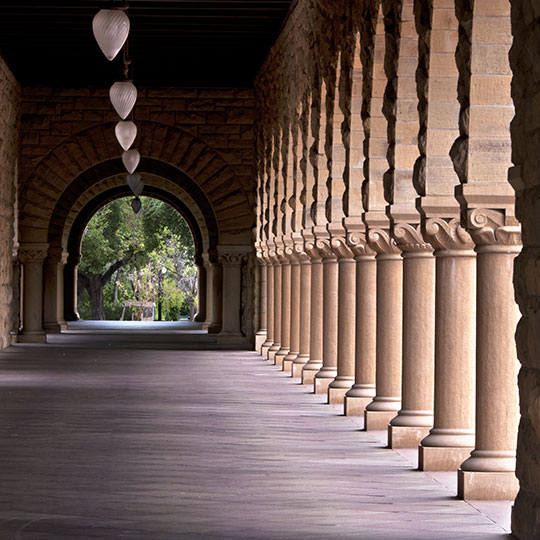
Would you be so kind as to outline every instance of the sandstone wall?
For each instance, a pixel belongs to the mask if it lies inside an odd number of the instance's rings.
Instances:
[[[512,157],[516,167],[510,171],[510,179],[517,191],[517,214],[522,226],[524,248],[516,262],[514,280],[516,295],[522,315],[516,334],[519,358],[522,366],[519,377],[521,420],[519,428],[517,474],[520,481],[520,489],[513,512],[513,534],[520,539],[532,540],[540,538],[540,357],[538,352],[540,348],[540,237],[540,68],[536,51],[540,48],[540,12],[536,0],[516,0],[512,5],[512,32],[514,36],[510,59],[514,75],[512,91],[516,112],[512,125]]]
[[[16,204],[18,151],[19,135],[18,137],[19,122],[20,87],[4,61],[0,59],[0,349],[10,345],[10,334],[16,315],[16,310],[14,306],[17,302],[18,295],[14,290],[17,286],[13,271],[12,256],[15,237],[15,226],[17,219]]]

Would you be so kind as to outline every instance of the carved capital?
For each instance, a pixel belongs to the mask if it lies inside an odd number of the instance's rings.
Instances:
[[[19,260],[23,263],[43,263],[48,253],[48,249],[49,245],[46,243],[28,243],[19,245],[19,250],[18,254]]]
[[[438,250],[471,250],[475,246],[469,234],[460,224],[459,220],[455,218],[446,220],[438,217],[427,219],[425,226],[425,235],[434,248]]]
[[[326,238],[318,238],[315,243],[315,246],[319,253],[320,257],[324,260],[336,260],[337,258],[332,246],[330,237]]]
[[[396,223],[393,228],[393,236],[398,247],[404,252],[433,252],[433,246],[423,238],[420,224]]]
[[[310,261],[311,259],[309,255],[305,249],[305,243],[303,237],[295,238],[293,249],[293,256],[296,261],[300,263],[305,263]]]
[[[331,247],[338,259],[353,259],[355,255],[347,243],[346,237],[338,237],[331,237]]]
[[[361,232],[348,233],[346,239],[348,247],[350,248],[356,257],[371,256],[375,255],[375,253],[367,243],[367,239],[365,233]]]
[[[244,252],[236,252],[219,252],[219,261],[222,265],[227,266],[239,266],[246,262],[248,254]]]
[[[505,216],[503,211],[490,209],[475,208],[471,210],[467,211],[466,220],[467,231],[469,232],[477,246],[490,245],[508,245],[517,246],[521,245],[521,230],[520,226],[505,225]]]
[[[394,239],[392,238],[388,229],[376,228],[368,229],[367,238],[369,245],[377,254],[398,255],[401,253]]]
[[[217,259],[217,253],[213,251],[205,253],[204,252],[201,256],[203,263],[204,267],[208,269],[209,268],[213,265],[217,264],[218,260]]]

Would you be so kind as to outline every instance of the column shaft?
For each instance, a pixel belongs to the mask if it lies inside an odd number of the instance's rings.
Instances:
[[[337,376],[330,384],[328,390],[328,402],[332,404],[344,404],[345,393],[353,386],[355,374],[355,320],[356,274],[356,263],[354,258],[340,259],[338,265],[338,289],[338,342],[337,365]]]
[[[255,336],[255,350],[260,353],[262,349],[262,345],[266,341],[267,333],[267,308],[266,304],[267,282],[267,264],[263,261],[259,260],[257,267],[259,271],[258,292],[259,290],[258,307],[258,329]]]
[[[329,385],[337,374],[337,351],[338,329],[338,263],[336,258],[326,258],[323,262],[323,311],[322,315],[323,321],[322,339],[323,343],[322,367],[315,376],[314,387],[315,393],[327,393]]]
[[[198,276],[197,274],[198,291],[197,298],[198,296],[197,307],[198,305],[197,313],[194,318],[194,322],[203,322],[206,320],[207,302],[207,285],[206,270],[203,265],[199,264],[197,266]]]
[[[69,261],[64,268],[64,319],[67,321],[76,321],[80,319],[77,307],[77,297],[78,263]]]
[[[372,400],[375,395],[376,349],[376,313],[377,309],[376,294],[377,289],[376,280],[376,263],[374,254],[356,256],[356,309],[355,328],[356,332],[355,341],[355,383],[347,393],[345,399],[345,415],[364,415],[365,408]]]
[[[309,360],[310,346],[311,291],[311,263],[308,261],[303,261],[300,265],[300,298],[299,321],[299,354],[293,362],[292,373],[292,377],[301,377],[303,369]]]
[[[376,319],[377,323],[376,338],[376,394],[372,402],[365,408],[365,430],[386,429],[390,421],[401,407],[401,370],[402,334],[402,260],[400,255],[395,253],[389,254],[383,253],[376,256],[377,266],[377,298]]]
[[[428,433],[433,421],[434,363],[435,309],[435,261],[432,251],[413,251],[403,253],[403,335],[402,378],[402,407],[397,416],[391,420],[389,428],[389,447],[394,448],[417,448],[419,443]]]
[[[281,266],[281,338],[280,349],[276,352],[274,360],[277,366],[282,366],[283,360],[289,352],[290,348],[290,338],[291,304],[290,300],[291,296],[291,266],[289,262],[283,262]]]
[[[475,390],[474,386],[475,332],[475,288],[476,266],[475,253],[471,250],[454,250],[440,249],[435,251],[436,263],[436,309],[434,426],[427,437],[422,440],[419,452],[419,469],[424,470],[456,470],[460,464],[469,454],[474,444],[474,408]]]
[[[281,347],[281,315],[282,285],[282,280],[281,263],[274,263],[273,271],[274,273],[274,341],[268,352],[268,358],[275,363],[275,356],[277,352]]]
[[[458,474],[458,494],[461,498],[474,499],[514,499],[520,486],[515,475],[516,437],[519,417],[519,397],[516,382],[519,367],[513,334],[520,314],[514,300],[512,279],[514,259],[519,251],[519,246],[478,246],[477,251],[477,307],[476,384],[476,426],[475,447],[468,459],[462,464]]]
[[[290,372],[292,375],[292,365],[299,353],[299,343],[300,337],[299,333],[300,319],[300,273],[301,271],[299,262],[293,262],[291,266],[290,308],[290,350],[283,360],[283,371]]]
[[[268,351],[272,345],[274,340],[274,269],[272,264],[267,264],[267,280],[266,287],[267,285],[266,296],[266,310],[267,328],[266,339],[261,348],[261,353],[263,357],[268,357]]]
[[[310,306],[310,326],[309,359],[302,371],[302,384],[314,384],[315,376],[322,367],[323,347],[323,264],[321,259],[313,259],[311,263]]]

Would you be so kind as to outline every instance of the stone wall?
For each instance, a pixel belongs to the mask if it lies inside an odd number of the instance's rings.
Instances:
[[[15,312],[14,305],[17,301],[17,294],[14,294],[14,285],[12,255],[15,238],[15,225],[17,220],[16,203],[17,182],[19,109],[20,101],[20,87],[4,61],[0,59],[0,232],[0,349],[10,345],[10,331],[14,323]]]
[[[540,66],[536,52],[540,46],[540,14],[536,0],[518,0],[512,3],[512,32],[514,36],[510,59],[514,75],[512,91],[516,112],[512,125],[512,136],[513,160],[516,165],[510,172],[510,180],[517,192],[517,214],[522,226],[524,247],[516,262],[514,280],[516,295],[522,315],[516,336],[521,367],[519,378],[521,419],[518,438],[517,474],[520,481],[520,490],[513,511],[513,533],[520,539],[532,540],[540,538],[540,357],[538,353],[540,345],[540,229]]]

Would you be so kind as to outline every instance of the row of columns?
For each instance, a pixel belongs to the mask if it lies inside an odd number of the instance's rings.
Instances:
[[[74,321],[79,319],[77,308],[77,276],[80,255],[73,257],[61,249],[50,248],[47,243],[23,243],[18,246],[18,253],[14,260],[14,266],[20,267],[21,272],[14,272],[19,282],[15,287],[21,291],[22,302],[19,311],[20,328],[14,328],[15,339],[20,342],[33,343],[46,342],[46,333],[56,333],[67,329],[67,321]],[[198,271],[198,312],[194,320],[203,323],[203,328],[218,335],[221,342],[244,344],[247,338],[242,330],[241,314],[242,310],[242,267],[246,264],[249,254],[253,249],[249,246],[218,246],[217,252],[206,253],[195,260]]]
[[[323,234],[307,230],[300,239],[276,239],[256,245],[260,272],[260,336],[267,336],[258,351],[318,393],[326,393],[328,403],[343,403],[345,415],[364,415],[365,430],[388,429],[388,444],[390,448],[419,447],[419,470],[458,470],[459,496],[471,499],[511,499],[519,489],[514,473],[518,410],[516,354],[513,335],[519,313],[513,299],[512,264],[521,246],[517,227],[496,227],[484,213],[483,226],[469,233],[455,220],[434,220],[423,227],[397,226],[386,236],[377,230],[341,235]],[[486,243],[487,229],[498,231]]]

